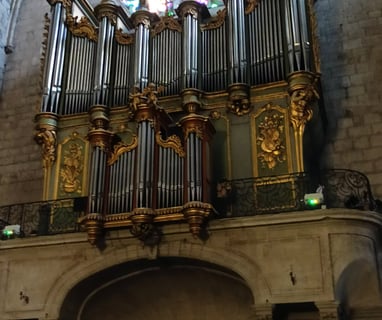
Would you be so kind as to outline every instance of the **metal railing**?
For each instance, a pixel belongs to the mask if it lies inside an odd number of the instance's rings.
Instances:
[[[65,199],[46,201],[18,204],[9,205],[0,207],[0,230],[9,225],[20,225],[21,229],[20,237],[27,236],[46,235],[59,234],[79,231],[79,226],[77,222],[79,217],[84,214],[86,205],[86,198],[71,198],[69,199]]]
[[[306,210],[312,208],[306,205],[304,198],[305,194],[315,193],[319,187],[323,190],[324,200],[324,205],[328,208],[343,208],[367,210],[375,210],[376,206],[372,195],[368,178],[363,174],[357,171],[342,169],[329,169],[314,175],[306,173],[298,173],[286,175],[255,178],[240,179],[228,181],[223,181],[217,184],[217,195],[214,204],[221,217],[226,217],[233,216],[237,217],[271,213],[278,213],[292,211]]]
[[[298,173],[288,175],[241,179],[227,181],[223,181],[217,184],[216,196],[212,203],[218,213],[217,218],[249,216],[264,214],[271,214],[292,211],[307,210],[304,199],[305,194],[315,192],[318,186],[323,186],[324,202],[327,208],[343,208],[382,211],[377,207],[372,195],[368,178],[363,174],[357,171],[342,169],[333,170],[326,170],[314,176],[306,173]],[[87,197],[9,205],[0,207],[0,230],[9,225],[21,225],[21,236],[37,236],[67,233],[81,231],[77,220],[86,213]]]

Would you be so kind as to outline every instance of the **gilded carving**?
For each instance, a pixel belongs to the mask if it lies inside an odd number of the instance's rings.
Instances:
[[[138,144],[138,141],[137,136],[134,135],[133,137],[133,141],[129,144],[124,144],[126,143],[121,142],[115,145],[109,159],[108,164],[109,165],[111,165],[117,161],[119,156],[124,153],[127,152],[128,152],[136,148]]]
[[[123,29],[117,29],[115,32],[115,38],[118,43],[122,45],[126,45],[133,44],[134,42],[134,36],[130,35],[131,34],[125,33],[121,30]]]
[[[99,12],[99,14],[97,16],[99,20],[100,20],[105,17],[109,20],[112,25],[116,25],[117,23],[117,15],[115,13],[108,11],[104,10],[106,11]]]
[[[251,106],[248,99],[244,98],[245,99],[234,99],[230,101],[229,102],[227,105],[229,111],[239,116],[241,116],[247,114],[251,111]]]
[[[180,23],[175,19],[171,17],[166,16],[161,18],[160,22],[156,24],[152,31],[152,32],[154,36],[162,32],[163,30],[168,29],[173,30],[178,32],[182,32],[182,27]]]
[[[160,132],[158,131],[156,134],[156,143],[164,148],[170,148],[174,150],[180,157],[185,157],[185,152],[182,145],[180,138],[178,136],[174,135],[169,136],[168,138],[164,140],[161,136]]]
[[[259,152],[258,157],[263,165],[267,165],[268,168],[271,169],[275,168],[277,164],[286,161],[286,154],[284,142],[282,140],[281,136],[284,130],[284,116],[277,113],[271,113],[271,104],[267,104],[266,108],[269,112],[260,123],[258,127],[259,133],[258,132],[257,144],[260,146],[261,152]]]
[[[237,115],[240,116],[250,113],[252,108],[250,104],[249,97],[249,89],[248,85],[240,83],[236,83],[229,86],[228,90],[229,96],[227,103],[227,107],[228,111]]]
[[[73,17],[73,15],[69,13],[67,15],[66,22],[71,33],[75,36],[81,37],[85,37],[93,41],[97,41],[97,32],[96,30],[87,18],[84,16],[77,22],[78,17]]]
[[[248,0],[246,1],[247,5],[245,9],[245,14],[249,14],[254,11],[260,1],[261,0]]]
[[[313,115],[313,111],[309,104],[315,99],[313,98],[320,98],[316,90],[313,85],[307,85],[307,86],[297,90],[293,91],[291,95],[290,106],[290,120],[294,129],[303,132],[306,124],[311,119]]]
[[[54,130],[41,129],[41,131],[36,134],[35,137],[36,142],[42,146],[43,167],[48,168],[55,162],[56,158],[56,150],[57,142],[56,131]]]
[[[225,9],[218,11],[216,17],[215,17],[208,22],[208,23],[201,25],[201,30],[203,31],[205,30],[216,29],[223,25],[223,22],[224,24],[227,12],[227,10]]]
[[[63,192],[68,193],[81,193],[81,183],[80,178],[82,174],[83,168],[84,159],[83,152],[83,147],[74,141],[70,142],[68,148],[64,151],[63,160],[63,164],[60,171],[61,183],[61,188]]]

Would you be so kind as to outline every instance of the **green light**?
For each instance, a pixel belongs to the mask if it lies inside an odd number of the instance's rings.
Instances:
[[[317,206],[315,205],[319,204],[319,200],[317,199],[309,199],[307,202],[308,205],[311,206]]]
[[[7,237],[11,237],[14,233],[14,231],[12,230],[3,230],[3,235]]]

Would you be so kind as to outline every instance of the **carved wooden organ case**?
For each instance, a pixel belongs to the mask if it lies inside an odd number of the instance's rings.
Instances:
[[[102,0],[94,9],[84,0],[49,0],[52,12],[46,16],[46,40],[44,44],[42,94],[40,110],[36,117],[36,141],[41,144],[45,175],[44,199],[57,199],[87,197],[87,209],[82,221],[91,242],[95,244],[106,229],[129,227],[134,234],[143,238],[153,224],[188,221],[192,234],[199,235],[207,218],[216,213],[213,206],[218,182],[251,177],[266,180],[268,176],[304,172],[307,165],[304,143],[308,125],[314,122],[312,133],[320,131],[315,129],[320,118],[319,97],[319,63],[314,29],[313,0],[227,0],[218,12],[213,12],[196,1],[181,1],[174,16],[159,16],[146,10],[144,2],[130,17],[117,0]]]

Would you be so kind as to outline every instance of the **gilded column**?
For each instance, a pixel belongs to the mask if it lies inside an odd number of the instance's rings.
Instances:
[[[114,33],[117,17],[116,13],[118,8],[114,0],[102,0],[100,4],[95,9],[95,13],[99,22],[99,32],[98,39],[95,72],[93,91],[93,105],[108,105],[110,100],[111,88],[111,74],[114,38]]]

